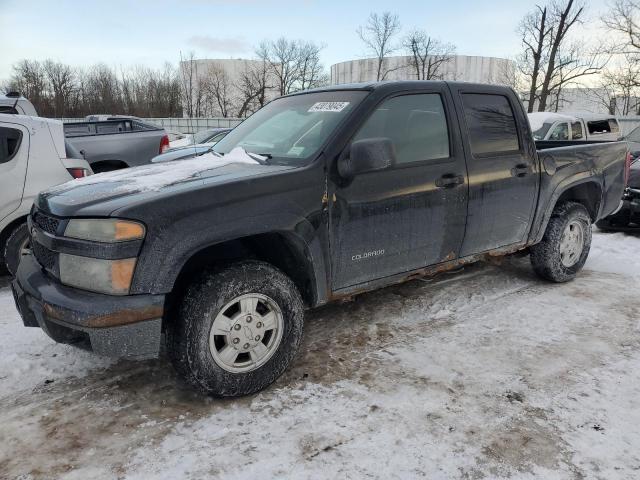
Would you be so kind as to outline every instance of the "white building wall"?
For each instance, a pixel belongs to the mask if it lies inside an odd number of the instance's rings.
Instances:
[[[509,83],[509,79],[513,78],[515,70],[515,63],[511,60],[493,57],[454,55],[450,60],[442,65],[439,72],[447,80],[452,80],[482,83]],[[366,58],[339,63],[331,66],[331,84],[338,84],[366,82],[376,81],[377,67],[377,58]],[[389,71],[384,80],[415,80],[417,76],[410,66],[410,56],[396,56],[385,59],[384,70]]]

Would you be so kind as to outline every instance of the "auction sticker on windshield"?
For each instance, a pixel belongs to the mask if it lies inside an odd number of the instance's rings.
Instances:
[[[308,112],[340,112],[348,106],[350,102],[317,102],[309,108]]]

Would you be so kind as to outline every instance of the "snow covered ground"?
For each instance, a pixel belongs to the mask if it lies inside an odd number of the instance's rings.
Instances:
[[[536,279],[525,258],[510,258],[499,264],[478,264],[428,282],[416,281],[361,296],[353,303],[327,307],[309,314],[303,346],[295,364],[273,387],[251,398],[223,401],[199,397],[180,383],[165,359],[142,362],[114,361],[51,342],[40,330],[22,328],[8,289],[0,282],[0,477],[29,479],[270,478],[402,478],[627,479],[640,477],[640,236],[595,233],[591,256],[583,273],[573,282],[557,286]]]

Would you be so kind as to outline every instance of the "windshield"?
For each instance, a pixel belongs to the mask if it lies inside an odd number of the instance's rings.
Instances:
[[[553,124],[554,123],[550,123],[544,122],[541,127],[536,130],[535,129],[532,133],[535,141],[536,140],[543,140],[545,137],[547,133]]]
[[[240,124],[215,146],[213,150],[218,153],[226,154],[236,147],[241,147],[248,152],[267,156],[269,163],[302,164],[318,153],[319,149],[338,125],[369,92],[359,91],[328,91],[283,97],[270,103]]]
[[[206,130],[195,133],[193,137],[194,141],[195,144],[199,144],[207,142],[217,131],[218,130],[214,130],[208,129],[210,130]]]

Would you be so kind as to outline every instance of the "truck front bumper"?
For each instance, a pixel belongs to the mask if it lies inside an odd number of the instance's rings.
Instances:
[[[96,354],[119,357],[153,358],[158,356],[161,342],[161,332],[165,295],[145,295],[113,296],[88,292],[63,285],[44,273],[31,254],[22,258],[16,277],[11,284],[16,305],[26,327],[41,327],[55,342],[71,344],[89,348]]]

